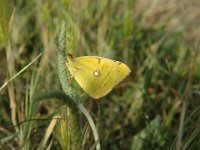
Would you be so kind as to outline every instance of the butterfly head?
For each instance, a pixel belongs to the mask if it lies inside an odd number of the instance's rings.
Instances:
[[[71,54],[67,54],[67,61],[69,62],[74,60],[74,56]]]

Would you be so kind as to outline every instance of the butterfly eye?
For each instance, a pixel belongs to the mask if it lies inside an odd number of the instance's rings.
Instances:
[[[98,69],[94,71],[93,74],[96,78],[97,77],[101,76],[101,74],[99,70]]]

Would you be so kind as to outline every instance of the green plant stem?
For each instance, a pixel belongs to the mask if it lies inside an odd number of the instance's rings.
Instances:
[[[66,23],[63,21],[62,23],[61,30],[58,43],[59,41],[58,59],[58,67],[60,82],[62,86],[63,90],[68,97],[69,97],[71,101],[73,101],[86,117],[87,118],[92,129],[96,144],[96,149],[99,150],[101,149],[99,140],[96,128],[91,116],[90,115],[87,111],[81,103],[80,105],[80,98],[78,94],[75,89],[74,89],[66,83],[69,77],[69,76],[67,73],[65,64],[64,63],[66,59],[65,53],[66,43]],[[75,125],[73,126],[80,126],[79,118],[79,114],[78,111],[72,111],[74,112],[73,116]],[[78,135],[73,135],[77,138],[74,140],[79,140],[79,145],[81,140],[78,138],[82,137],[80,135],[81,132],[79,127],[79,131],[77,127],[77,132],[73,132]]]
[[[79,98],[75,90],[70,87],[67,82],[68,80],[68,76],[66,71],[66,67],[64,63],[66,59],[65,55],[66,39],[66,26],[65,22],[63,22],[61,28],[61,30],[58,43],[59,43],[58,58],[58,69],[60,82],[65,93],[70,99],[72,101],[76,103],[79,101]],[[69,124],[70,133],[72,141],[71,148],[74,149],[82,149],[82,142],[80,138],[81,137],[80,118],[80,114],[78,110],[79,109],[70,109],[69,113],[69,117],[68,115],[70,121]]]

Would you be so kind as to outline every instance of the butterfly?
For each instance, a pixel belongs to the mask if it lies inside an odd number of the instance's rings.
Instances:
[[[68,54],[67,57],[67,64],[66,64],[70,73],[75,79],[83,90],[91,97],[95,99],[98,99],[104,96],[110,92],[113,88],[116,85],[126,77],[131,71],[127,65],[119,61],[114,60],[102,57],[94,56],[90,56],[74,57],[70,54]]]

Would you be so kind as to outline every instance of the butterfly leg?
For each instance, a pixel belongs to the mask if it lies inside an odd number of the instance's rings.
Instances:
[[[75,67],[75,69],[72,76],[70,73],[69,84],[72,84],[72,82],[76,73],[81,69],[79,67]]]
[[[82,68],[78,67],[75,67],[74,74],[75,77],[75,74]]]

